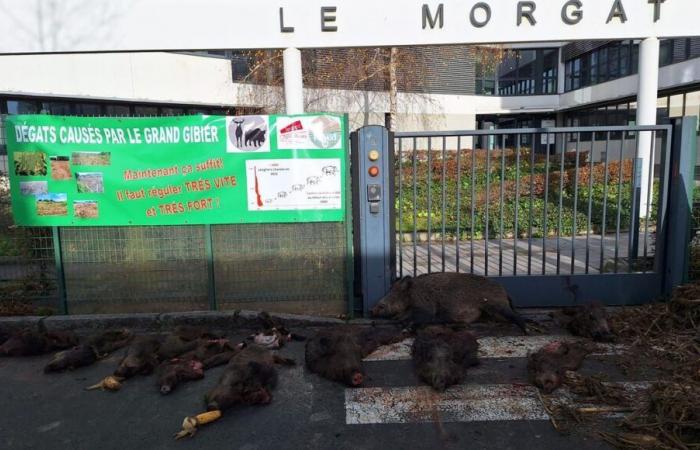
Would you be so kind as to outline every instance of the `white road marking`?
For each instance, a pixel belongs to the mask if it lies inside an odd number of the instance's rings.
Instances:
[[[479,339],[479,357],[500,359],[507,358],[525,358],[527,355],[554,341],[575,341],[579,338],[564,335],[560,336],[552,335],[545,336],[515,336],[483,337]],[[407,338],[406,340],[379,348],[363,360],[365,361],[390,361],[411,359],[411,348],[414,338]],[[596,349],[592,354],[600,356],[620,354],[625,350],[624,346],[612,344],[596,344]]]
[[[547,420],[548,416],[540,402],[535,388],[527,385],[462,385],[452,387],[443,393],[437,393],[428,386],[389,388],[372,388],[346,389],[345,394],[346,416],[346,424],[374,424],[440,422],[498,421],[521,420]]]
[[[453,386],[443,393],[434,392],[429,386],[345,389],[346,425],[445,422],[469,422],[531,420],[549,420],[549,416],[542,405],[535,386],[520,384],[507,384]],[[554,402],[576,408],[594,406],[588,403],[577,402],[575,396],[565,388],[559,388],[551,398]],[[611,383],[622,386],[629,395],[637,394],[649,386],[650,382]],[[622,413],[608,413],[600,416],[610,418],[619,417]]]

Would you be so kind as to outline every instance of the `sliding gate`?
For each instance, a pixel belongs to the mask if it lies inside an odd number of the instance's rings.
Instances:
[[[675,120],[674,125],[613,127],[591,127],[433,132],[388,133],[386,154],[394,168],[388,183],[393,197],[385,202],[396,206],[387,216],[390,244],[383,246],[394,254],[383,260],[394,278],[437,272],[465,272],[493,277],[507,288],[516,306],[561,306],[594,299],[611,305],[644,303],[662,295],[681,282],[686,272],[696,146],[696,117]],[[356,155],[357,161],[382,144],[364,145],[360,129]],[[381,295],[365,289],[363,306],[366,311]],[[374,249],[372,261],[378,260]]]

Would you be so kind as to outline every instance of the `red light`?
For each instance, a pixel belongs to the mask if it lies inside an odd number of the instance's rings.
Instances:
[[[376,166],[371,166],[368,171],[368,172],[371,177],[375,177],[378,176],[379,172],[379,168]]]

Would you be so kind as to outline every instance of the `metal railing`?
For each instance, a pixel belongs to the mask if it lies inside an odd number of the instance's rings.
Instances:
[[[395,156],[397,255],[397,276],[414,275],[439,271],[457,271],[502,276],[653,272],[654,265],[656,220],[663,215],[665,186],[671,142],[671,125],[628,126],[395,133]],[[636,158],[641,133],[650,134],[648,159]]]

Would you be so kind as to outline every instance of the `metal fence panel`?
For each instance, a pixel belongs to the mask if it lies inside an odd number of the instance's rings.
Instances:
[[[275,310],[281,312],[302,312],[312,314],[341,314],[347,310],[346,268],[347,246],[346,225],[342,223],[304,223],[302,224],[218,225],[212,227],[217,302],[221,309]]]
[[[664,197],[660,161],[670,150],[670,126],[645,127],[597,127],[397,133],[395,175],[398,184],[396,189],[398,254],[397,277],[438,271],[460,271],[492,276],[563,275],[652,272],[654,268],[656,220]],[[648,169],[652,175],[645,190],[640,185],[642,166],[636,156],[638,135],[643,132],[652,134]],[[650,205],[645,214],[639,214],[641,202]],[[647,192],[645,198],[640,198],[640,192]]]

